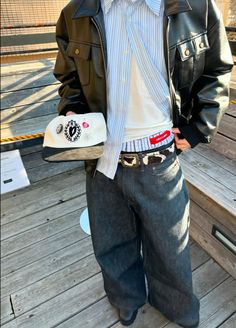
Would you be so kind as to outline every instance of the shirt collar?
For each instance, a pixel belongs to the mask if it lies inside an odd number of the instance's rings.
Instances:
[[[162,2],[162,0],[145,0],[146,3],[149,8],[152,12],[158,16],[160,15],[160,11]],[[105,13],[106,15],[109,11],[111,7],[114,0],[104,0],[104,5]]]

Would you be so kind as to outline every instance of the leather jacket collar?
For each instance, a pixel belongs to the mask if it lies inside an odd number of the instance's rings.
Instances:
[[[77,8],[73,16],[74,19],[81,17],[95,16],[98,14],[100,7],[100,1],[98,0],[79,0]],[[168,16],[174,15],[179,13],[188,11],[192,10],[192,9],[188,1],[189,0],[165,0],[165,14]]]

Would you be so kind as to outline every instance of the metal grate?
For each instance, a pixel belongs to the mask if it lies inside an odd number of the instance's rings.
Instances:
[[[2,39],[1,48],[1,53],[3,57],[29,55],[35,53],[55,51],[57,48],[55,41],[54,43],[55,26],[61,10],[70,1],[66,0],[1,0],[1,35]]]

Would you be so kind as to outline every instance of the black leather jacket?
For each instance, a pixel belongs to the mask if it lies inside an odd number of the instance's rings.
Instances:
[[[233,64],[232,58],[225,31],[219,12],[213,0],[165,0],[164,39],[164,48],[169,80],[169,86],[171,94],[174,126],[179,127],[183,135],[193,147],[200,142],[210,142],[218,128],[220,120],[228,104],[228,89],[230,74]],[[71,110],[77,113],[92,112],[102,112],[106,118],[107,113],[106,92],[106,68],[107,62],[106,41],[103,15],[99,0],[72,0],[62,11],[57,24],[56,37],[59,49],[54,71],[55,76],[62,84],[59,89],[61,100],[58,107],[59,114],[65,115],[67,111]]]

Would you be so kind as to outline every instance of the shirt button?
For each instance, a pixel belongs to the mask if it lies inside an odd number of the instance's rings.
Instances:
[[[189,49],[186,49],[185,51],[185,55],[188,56],[190,55],[190,53]]]
[[[75,54],[78,55],[79,55],[80,51],[78,48],[75,50]]]

